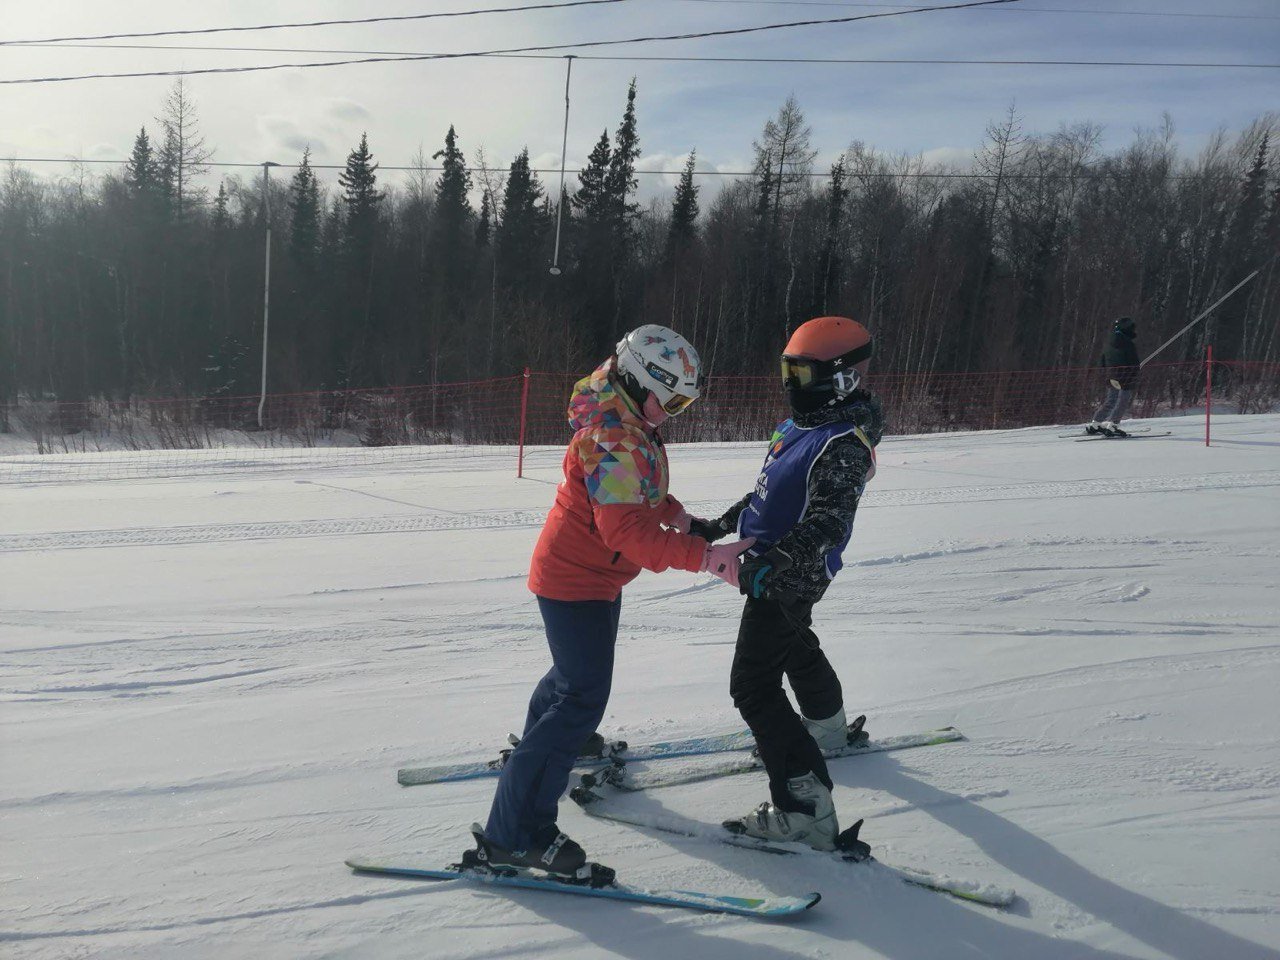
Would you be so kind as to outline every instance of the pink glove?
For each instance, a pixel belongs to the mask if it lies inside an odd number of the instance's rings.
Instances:
[[[739,586],[740,555],[754,545],[755,538],[752,537],[728,543],[709,545],[703,559],[701,571],[710,572],[735,588]]]
[[[687,534],[690,532],[692,517],[686,510],[682,508],[678,515],[671,520],[667,525],[673,528],[682,534]]]

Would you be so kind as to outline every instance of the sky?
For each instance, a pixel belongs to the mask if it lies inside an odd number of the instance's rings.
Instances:
[[[1220,126],[1234,132],[1266,111],[1280,109],[1280,70],[872,64],[844,65],[579,61],[573,67],[567,164],[579,165],[605,127],[613,129],[621,114],[629,80],[637,78],[642,170],[676,170],[696,147],[701,171],[749,169],[752,139],[790,93],[796,96],[811,124],[823,164],[855,140],[886,152],[920,154],[930,161],[964,163],[981,143],[985,126],[1015,104],[1027,132],[1050,132],[1064,124],[1088,119],[1104,126],[1104,146],[1114,149],[1171,113],[1183,148],[1193,152]],[[440,147],[451,123],[470,162],[482,147],[490,166],[504,167],[526,145],[536,167],[559,168],[564,111],[565,61],[488,58],[193,76],[186,81],[215,161],[294,164],[308,145],[316,164],[340,164],[364,132],[383,167],[407,165],[420,147],[428,156]],[[594,52],[621,55],[1200,61],[1280,63],[1280,4],[1272,0],[1023,0],[999,7],[917,14],[740,36],[634,44]],[[904,9],[890,0],[626,0],[601,5],[444,19],[112,41],[132,45],[237,46],[416,53],[465,51],[698,31]],[[527,4],[537,0],[309,0],[207,0],[199,5],[143,0],[23,3],[1,0],[0,41],[441,12]],[[0,158],[124,159],[140,126],[153,130],[173,77],[151,77],[0,86]],[[215,50],[109,49],[3,45],[0,50],[0,80],[88,73],[191,69],[344,58],[338,55]],[[676,178],[646,175],[643,192],[666,189]],[[71,172],[70,165],[23,164],[47,176]],[[1147,16],[1139,14],[1208,11],[1218,17]],[[214,168],[211,177],[250,173]]]

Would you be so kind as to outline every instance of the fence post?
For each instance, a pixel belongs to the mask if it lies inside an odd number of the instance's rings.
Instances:
[[[527,414],[530,377],[530,369],[526,366],[523,373],[523,380],[521,402],[519,437],[519,446],[517,478],[523,478],[523,464],[527,422]]]
[[[1206,447],[1210,446],[1211,401],[1212,391],[1212,346],[1207,344],[1205,365],[1206,371],[1205,416],[1205,443]]]

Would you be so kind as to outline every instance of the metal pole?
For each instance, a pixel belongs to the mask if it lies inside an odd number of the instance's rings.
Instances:
[[[519,438],[518,470],[517,477],[523,479],[523,467],[526,432],[528,401],[530,378],[530,368],[526,367],[523,374],[523,381],[521,403]]]
[[[566,85],[565,92],[565,116],[562,143],[562,162],[560,172],[560,180],[559,193],[557,204],[557,214],[555,244],[552,265],[549,272],[554,276],[558,276],[562,273],[559,263],[563,209],[565,201],[564,185],[567,150],[567,136],[570,108],[570,83],[573,55],[567,55]]]
[[[264,428],[264,415],[267,381],[267,358],[269,322],[270,272],[271,248],[271,221],[269,175],[269,168],[278,164],[269,161],[263,163],[265,218],[266,227],[265,236],[265,253],[262,354],[260,399],[257,412],[257,425],[260,430]]]
[[[1185,333],[1258,275],[1261,271],[1261,266],[1250,274],[1229,291],[1208,307],[1140,363],[1140,367],[1144,366]]]
[[[1206,447],[1210,446],[1211,401],[1212,389],[1212,344],[1206,346],[1206,384],[1205,407],[1205,443]]]

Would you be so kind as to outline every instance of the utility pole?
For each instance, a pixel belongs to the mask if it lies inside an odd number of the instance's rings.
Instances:
[[[570,85],[573,55],[567,55],[566,83],[565,92],[565,116],[562,143],[562,160],[560,172],[560,191],[557,203],[557,216],[553,262],[549,271],[552,276],[559,276],[562,272],[559,262],[561,239],[561,229],[565,199],[564,186],[567,149],[567,136],[570,108]]]
[[[265,254],[262,355],[260,399],[257,412],[257,424],[260,431],[264,426],[264,413],[267,383],[267,359],[269,323],[271,241],[271,218],[269,168],[279,166],[278,163],[267,161],[262,163],[263,171],[263,192],[265,208]]]

